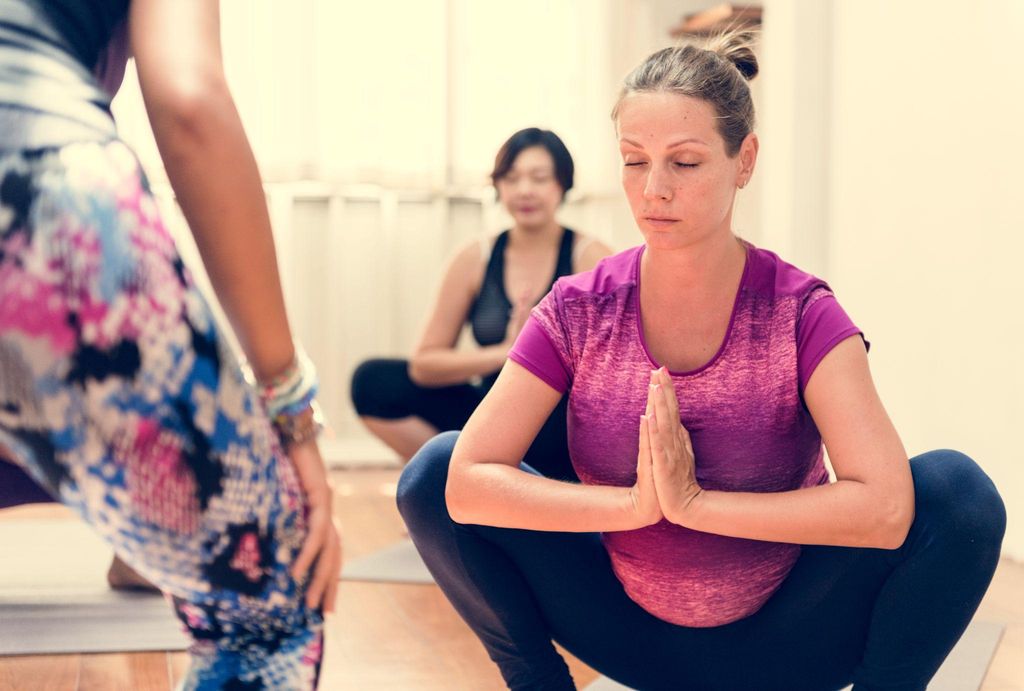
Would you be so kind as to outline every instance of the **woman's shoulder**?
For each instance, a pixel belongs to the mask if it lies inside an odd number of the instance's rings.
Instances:
[[[554,291],[564,300],[606,296],[626,288],[630,288],[636,284],[636,265],[643,245],[601,258],[592,269],[560,278],[555,283]]]
[[[571,263],[575,273],[589,270],[593,268],[603,259],[614,253],[609,246],[596,237],[566,227],[566,232],[572,234]]]
[[[475,295],[480,289],[483,279],[483,274],[488,262],[491,250],[496,239],[493,234],[469,240],[458,246],[449,257],[445,271],[445,280],[459,283],[467,293]]]
[[[796,298],[803,299],[818,288],[828,289],[827,282],[813,274],[806,271],[783,259],[775,252],[746,243],[748,250],[749,271],[750,275],[748,285],[750,290],[778,299]]]

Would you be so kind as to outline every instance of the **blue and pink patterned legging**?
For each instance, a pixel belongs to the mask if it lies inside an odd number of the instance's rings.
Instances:
[[[209,307],[195,287],[165,227],[135,156],[123,142],[111,141],[35,151],[0,153],[0,443],[37,482],[84,518],[128,564],[166,593],[192,638],[192,661],[184,688],[306,689],[316,686],[322,651],[322,615],[303,604],[304,585],[288,574],[306,534],[305,503],[296,472],[280,446],[259,401],[218,330]]]

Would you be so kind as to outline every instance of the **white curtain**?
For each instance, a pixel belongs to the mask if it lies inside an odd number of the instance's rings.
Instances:
[[[612,65],[611,8],[620,13],[619,3],[608,0],[519,0],[515,3],[482,2],[478,0],[389,0],[357,3],[332,0],[225,0],[222,4],[222,42],[228,80],[266,181],[322,180],[331,183],[366,183],[394,188],[439,190],[450,184],[460,188],[484,186],[498,146],[515,130],[531,125],[553,129],[564,138],[577,161],[580,191],[604,193],[615,189],[615,150],[608,113],[619,76]],[[132,70],[114,106],[123,137],[133,143],[156,180],[163,178]]]
[[[364,357],[408,354],[433,297],[444,261],[456,245],[507,226],[508,220],[495,201],[487,179],[498,147],[514,131],[532,125],[554,130],[565,140],[577,164],[576,188],[559,216],[564,223],[622,248],[639,241],[618,182],[618,157],[609,112],[623,74],[647,53],[671,41],[665,30],[687,9],[674,0],[518,0],[513,4],[482,0],[391,0],[355,2],[332,0],[222,0],[222,40],[227,77],[261,169],[274,228],[290,321],[321,375],[323,405],[333,433],[324,448],[331,462],[365,461],[389,456],[370,441],[348,403],[351,371]],[[136,148],[152,180],[183,255],[203,287],[208,285],[183,219],[175,210],[132,71],[113,106],[122,136]]]

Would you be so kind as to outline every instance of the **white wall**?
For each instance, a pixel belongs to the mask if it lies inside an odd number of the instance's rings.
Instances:
[[[765,116],[761,134],[766,150],[779,144],[783,150],[765,158],[763,192],[770,242],[828,278],[843,305],[873,343],[870,361],[879,391],[911,455],[942,447],[959,449],[975,458],[998,485],[1010,513],[1004,552],[1024,559],[1024,452],[1019,433],[1024,422],[1024,309],[1021,305],[1020,264],[1024,246],[1024,209],[1021,205],[1024,105],[1020,86],[1024,63],[1017,45],[1024,32],[1024,4],[1014,0],[987,0],[966,5],[940,6],[921,0],[806,3],[789,0],[765,1]]]

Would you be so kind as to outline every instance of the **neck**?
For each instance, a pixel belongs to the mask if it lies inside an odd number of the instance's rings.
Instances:
[[[536,226],[524,226],[516,223],[510,230],[509,237],[509,244],[525,248],[543,247],[555,244],[560,240],[562,233],[562,227],[556,220],[552,219],[547,222]]]
[[[690,245],[669,249],[647,247],[642,258],[641,270],[643,283],[654,287],[652,294],[664,297],[669,300],[684,299],[686,295],[699,296],[712,292],[743,272],[746,250],[736,236],[730,232],[715,234]]]

